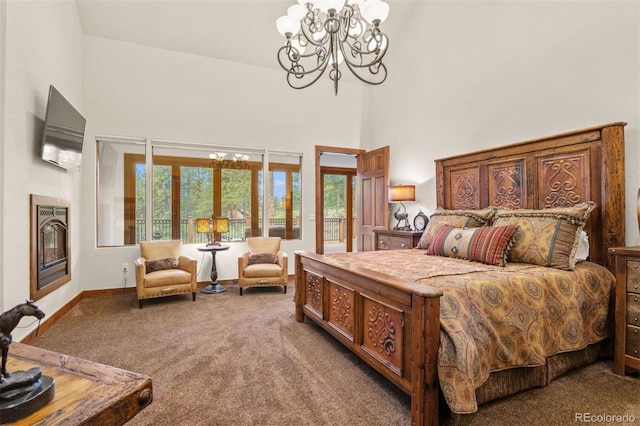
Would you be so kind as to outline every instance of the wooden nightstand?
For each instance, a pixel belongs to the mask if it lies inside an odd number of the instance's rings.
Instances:
[[[616,293],[615,310],[615,325],[614,370],[616,374],[624,375],[627,370],[640,371],[640,246],[638,247],[624,247],[610,248],[609,252],[615,256]]]
[[[415,231],[393,230],[379,228],[373,230],[375,237],[375,250],[387,250],[408,249],[415,248],[418,243],[423,232],[421,231]]]

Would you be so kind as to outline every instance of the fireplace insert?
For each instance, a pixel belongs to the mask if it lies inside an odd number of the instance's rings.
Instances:
[[[69,202],[56,198],[35,195],[31,194],[31,300],[37,300],[71,280],[70,266],[69,227]]]

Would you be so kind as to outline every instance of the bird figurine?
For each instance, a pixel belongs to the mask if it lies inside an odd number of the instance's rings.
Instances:
[[[408,214],[405,207],[404,212],[401,212],[399,207],[394,213],[394,217],[396,218],[398,222],[394,228],[394,230],[411,230],[411,228],[408,221]],[[401,221],[404,221],[404,223],[401,227]],[[404,207],[402,203],[400,204]]]

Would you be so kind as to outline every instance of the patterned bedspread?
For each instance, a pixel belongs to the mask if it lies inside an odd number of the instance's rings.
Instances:
[[[555,354],[582,349],[611,335],[612,323],[608,319],[610,299],[616,279],[605,267],[589,262],[579,262],[573,272],[525,264],[508,264],[504,267],[492,266],[458,259],[430,256],[423,250],[408,250],[329,254],[327,256],[381,272],[443,289],[441,301],[441,332],[438,359],[438,370],[440,385],[447,403],[453,412],[463,414],[477,412],[475,392],[488,378],[491,372],[517,367],[544,365],[546,358]]]

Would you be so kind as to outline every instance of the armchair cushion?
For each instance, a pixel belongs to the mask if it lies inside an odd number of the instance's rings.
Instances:
[[[166,258],[155,260],[150,260],[145,262],[146,272],[149,273],[162,270],[174,269],[178,269],[178,259],[173,257],[168,257],[170,258]]]
[[[273,264],[277,263],[278,259],[277,255],[274,253],[253,253],[249,255],[249,265],[256,264]]]

